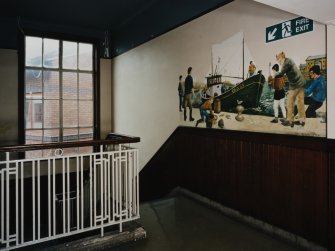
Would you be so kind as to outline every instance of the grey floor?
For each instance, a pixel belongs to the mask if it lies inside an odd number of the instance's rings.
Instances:
[[[187,250],[198,251],[215,251],[219,250],[236,251],[277,251],[288,251],[301,250],[285,242],[263,233],[253,228],[226,217],[219,212],[211,209],[193,200],[183,196],[142,204],[140,209],[141,217],[140,222],[147,232],[147,239],[141,240],[110,249],[114,251],[183,251]]]

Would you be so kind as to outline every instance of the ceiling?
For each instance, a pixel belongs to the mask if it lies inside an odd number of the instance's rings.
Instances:
[[[326,24],[330,24],[335,25],[335,0],[319,0],[315,1],[307,0],[280,0],[282,1],[274,0],[253,0],[260,3],[261,3],[283,10],[297,15],[306,17],[313,20]]]
[[[2,22],[2,32],[6,34],[6,29],[15,29],[18,22],[24,25],[29,23],[32,28],[40,27],[49,30],[53,27],[59,32],[95,37],[103,41],[105,36],[105,32],[108,31],[110,35],[110,56],[116,56],[149,40],[221,6],[222,6],[234,0],[169,0],[165,1],[159,0],[85,0],[56,0],[52,1],[42,0],[26,1],[28,0],[8,0],[2,2],[0,10],[0,22]],[[330,0],[307,1],[305,0],[253,0],[255,1],[327,24],[335,24],[335,0]],[[12,19],[13,21],[10,26],[3,24],[3,18]]]
[[[110,43],[112,56],[120,54],[134,47],[166,32],[206,13],[214,9],[224,5],[233,0],[170,0],[166,1],[158,0],[85,0],[56,0],[52,1],[42,0],[26,1],[28,0],[8,0],[2,2],[0,10],[0,17],[4,17],[19,20],[20,24],[34,23],[50,28],[50,26],[64,27],[65,31],[81,33],[97,36],[96,34],[104,34],[107,30],[111,36]]]

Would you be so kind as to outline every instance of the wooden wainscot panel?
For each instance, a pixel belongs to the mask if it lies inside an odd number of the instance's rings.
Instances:
[[[328,184],[327,141],[322,138],[242,132],[238,131],[214,130],[180,127],[177,131],[177,139],[176,143],[177,151],[179,183],[181,186],[219,202],[226,206],[236,209],[244,213],[326,246],[328,241]]]
[[[328,153],[329,151],[328,160],[329,180],[329,250],[335,250],[335,140],[328,140]]]

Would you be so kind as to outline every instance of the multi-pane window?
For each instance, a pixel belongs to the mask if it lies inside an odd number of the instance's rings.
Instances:
[[[93,69],[94,59],[93,54],[94,48],[93,44],[29,36],[25,36],[25,66],[24,70],[25,78],[25,144],[39,144],[53,142],[59,142],[88,140],[93,139],[94,131],[94,73]],[[76,149],[70,149],[71,153]]]

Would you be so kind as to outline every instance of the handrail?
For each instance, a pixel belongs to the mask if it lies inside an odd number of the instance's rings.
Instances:
[[[109,133],[106,139],[100,140],[73,141],[69,142],[48,143],[44,144],[29,144],[19,145],[1,146],[0,148],[0,152],[20,152],[34,150],[50,149],[59,148],[81,147],[88,146],[109,145],[116,144],[120,144],[135,143],[140,142],[140,137],[131,136],[120,134],[113,133]]]

